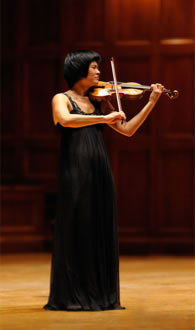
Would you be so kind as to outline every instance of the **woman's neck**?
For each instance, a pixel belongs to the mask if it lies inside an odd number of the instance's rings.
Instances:
[[[74,92],[74,95],[79,97],[80,96],[84,97],[85,95],[86,97],[86,94],[90,86],[86,86],[86,84],[84,84],[80,81],[74,85],[70,90],[73,94]]]

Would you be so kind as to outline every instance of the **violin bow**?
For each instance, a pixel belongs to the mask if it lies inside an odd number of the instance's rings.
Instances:
[[[120,97],[119,95],[117,82],[116,73],[114,61],[114,59],[112,56],[111,60],[111,64],[113,79],[115,87],[116,95],[117,103],[118,107],[118,111],[121,112],[123,111],[122,108]],[[122,119],[121,124],[123,124],[123,120]]]

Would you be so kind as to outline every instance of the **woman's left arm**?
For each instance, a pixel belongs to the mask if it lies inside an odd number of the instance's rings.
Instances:
[[[165,87],[160,84],[152,84],[151,87],[152,91],[150,95],[149,100],[146,105],[142,108],[140,112],[131,119],[128,121],[123,121],[123,123],[119,122],[115,124],[109,124],[109,126],[118,132],[124,135],[128,136],[132,136],[143,123],[146,119],[154,107],[158,100],[161,95],[164,88]],[[111,103],[109,107],[112,107]]]

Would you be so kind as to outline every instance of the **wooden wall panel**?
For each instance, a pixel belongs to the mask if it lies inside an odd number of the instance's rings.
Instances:
[[[30,61],[27,70],[27,88],[28,98],[25,110],[25,115],[26,119],[25,124],[25,130],[27,135],[32,137],[37,135],[42,136],[46,136],[54,133],[53,126],[51,107],[51,101],[52,97],[56,94],[58,90],[59,68],[59,61],[55,59],[35,59]]]
[[[13,27],[16,27],[16,13],[17,1],[15,0],[8,0],[6,1],[1,1],[1,21],[2,23],[1,28],[2,28],[1,32],[2,40],[1,40],[4,50],[9,47],[11,48],[15,48],[16,46],[16,29],[13,29]]]
[[[1,252],[17,252],[34,250],[34,251],[43,249],[44,239],[44,230],[43,226],[44,222],[44,201],[43,194],[40,187],[16,186],[4,186],[1,190],[1,197],[2,207],[0,211],[1,218],[0,229],[1,236],[0,237],[0,242]]]
[[[193,106],[194,96],[194,73],[194,56],[190,54],[189,55],[171,56],[169,55],[161,57],[161,81],[165,84],[172,90],[176,89],[180,91],[180,95],[177,100],[171,101],[167,98],[163,97],[160,104],[160,127],[161,133],[184,133],[193,134],[194,126],[193,116],[194,110]]]
[[[194,217],[193,212],[194,194],[194,180],[193,178],[194,174],[192,154],[188,149],[188,151],[178,150],[177,151],[173,150],[169,151],[165,150],[162,156],[160,168],[160,186],[161,194],[159,216],[159,231],[164,233],[170,231],[175,232],[176,236],[179,229],[182,233],[182,230],[187,231],[193,235],[193,227]]]
[[[142,84],[145,83],[150,82],[151,76],[151,58],[148,56],[131,56],[131,61],[129,61],[129,57],[122,56],[118,56],[116,59],[116,66],[118,73],[118,79],[119,81],[130,82],[136,82],[143,81]]]
[[[118,210],[120,222],[119,223],[121,229],[126,228],[136,230],[137,232],[141,231],[142,233],[146,230],[149,217],[149,202],[150,194],[148,193],[150,190],[149,184],[150,180],[149,175],[149,153],[146,151],[133,151],[129,152],[128,150],[120,151],[118,154],[118,160],[120,160],[119,168],[119,172],[117,178],[118,206]]]
[[[111,16],[113,21],[113,25],[114,29],[113,28],[115,42],[118,43],[129,42],[129,40],[151,40],[153,35],[153,30],[154,10],[153,3],[150,1],[137,0],[136,2],[132,1],[125,0],[115,1],[109,1],[110,5]],[[114,11],[113,16],[112,11]]]
[[[53,44],[58,44],[60,39],[59,26],[60,21],[59,20],[60,11],[58,1],[48,0],[41,0],[41,4],[39,0],[27,0],[27,7],[28,25],[29,23],[28,30],[29,34],[28,43],[29,46],[38,46],[38,45],[42,46],[46,44],[55,43]]]
[[[1,78],[2,87],[1,94],[1,129],[4,137],[7,136],[14,136],[16,131],[16,124],[15,126],[17,116],[16,101],[17,96],[16,93],[16,87],[15,89],[17,79],[16,66],[16,65],[15,61],[8,61],[3,63]]]
[[[71,14],[72,19],[74,23],[72,24],[73,32],[74,33],[72,42],[77,44],[81,43],[92,43],[93,44],[99,42],[101,43],[104,37],[105,23],[106,21],[104,15],[104,0],[97,1],[93,1],[93,2],[89,0],[85,1],[73,0],[70,5],[69,10]]]
[[[28,147],[28,151],[26,152],[25,153],[25,176],[33,180],[34,179],[38,179],[42,181],[45,180],[51,180],[51,179],[55,180],[56,175],[57,171],[57,155],[56,148],[52,151],[51,147],[49,148],[44,146],[40,146],[40,143],[32,147]]]
[[[160,19],[160,39],[181,38],[189,38],[194,39],[194,18],[195,4],[194,0],[190,0],[186,1],[182,0],[171,0],[173,1],[165,0],[161,0],[161,6],[160,10],[161,12],[159,17]]]
[[[1,174],[7,179],[11,178],[15,178],[17,172],[16,169],[16,162],[15,164],[16,156],[16,149],[14,141],[6,139],[4,139],[2,143],[1,152]]]

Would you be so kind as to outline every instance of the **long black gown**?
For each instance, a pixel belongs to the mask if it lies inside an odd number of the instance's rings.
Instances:
[[[83,310],[90,311],[114,309],[124,309],[120,306],[119,289],[119,261],[116,214],[113,178],[108,156],[103,137],[103,124],[98,124],[77,128],[68,128],[62,127],[58,122],[57,126],[61,135],[59,180],[57,214],[55,228],[54,251],[53,250],[51,273],[50,294],[48,302],[43,309],[52,310]],[[86,115],[72,99],[69,95],[65,94],[69,99],[73,107],[72,113],[77,114]],[[95,110],[91,115],[101,115],[100,107],[98,102],[94,102]]]

